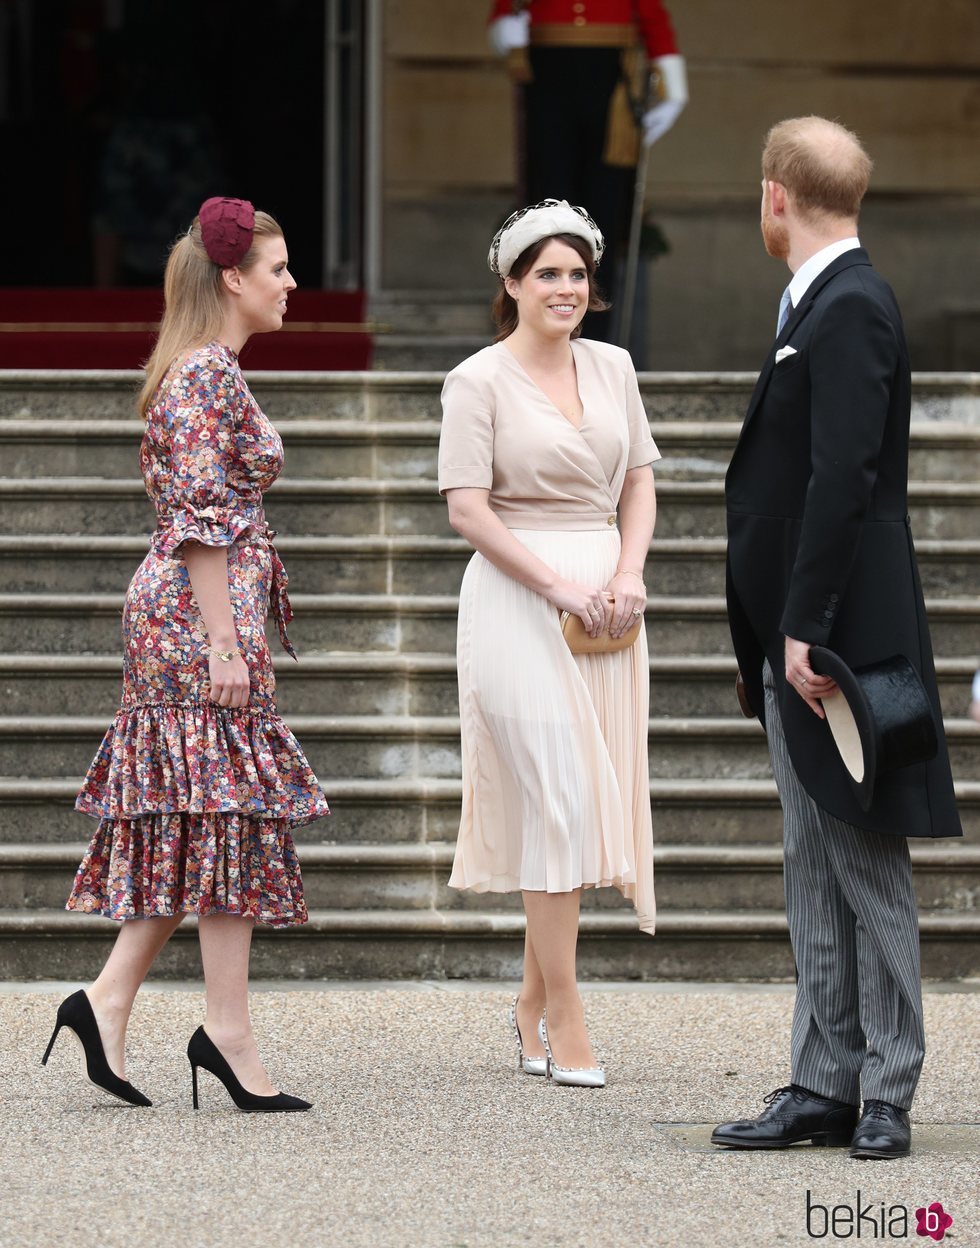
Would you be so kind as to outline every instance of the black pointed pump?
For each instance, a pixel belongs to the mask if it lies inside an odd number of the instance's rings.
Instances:
[[[60,1030],[65,1027],[72,1031],[80,1043],[84,1052],[88,1080],[97,1088],[133,1106],[149,1107],[153,1103],[129,1082],[120,1078],[110,1068],[105,1053],[94,1012],[84,990],[78,990],[63,1001],[59,1006],[54,1030],[42,1059],[42,1065],[46,1065]]]
[[[203,1028],[199,1027],[188,1043],[187,1054],[192,1071],[193,1106],[196,1111],[199,1107],[198,1092],[198,1069],[203,1068],[215,1076],[224,1086],[237,1108],[243,1112],[256,1113],[301,1112],[312,1108],[311,1103],[296,1097],[281,1093],[271,1096],[261,1096],[250,1093],[242,1085],[223,1056]]]

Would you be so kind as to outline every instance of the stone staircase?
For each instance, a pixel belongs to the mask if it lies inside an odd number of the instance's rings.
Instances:
[[[257,937],[253,962],[256,975],[279,977],[484,977],[514,975],[523,945],[519,898],[457,894],[446,887],[459,806],[459,742],[453,650],[457,588],[469,551],[451,531],[434,483],[441,376],[432,373],[255,374],[255,394],[284,435],[288,468],[266,502],[290,576],[300,663],[278,660],[281,710],[301,740],[331,799],[334,815],[297,835],[312,919],[304,928]],[[71,809],[79,781],[116,707],[120,682],[120,609],[155,519],[136,472],[140,423],[132,418],[136,374],[0,372],[0,978],[78,978],[90,975],[106,953],[115,926],[61,909],[91,824]],[[631,910],[610,890],[585,896],[580,957],[584,976],[655,979],[775,979],[793,976],[782,905],[779,810],[762,732],[737,714],[725,612],[722,478],[753,380],[745,374],[653,375],[641,382],[663,461],[657,468],[660,518],[648,570],[652,686],[650,740],[660,926],[655,940],[638,935]],[[964,718],[980,635],[980,376],[933,374],[915,379],[911,510],[934,636],[953,764],[967,835],[964,842],[913,843],[926,975],[955,978],[980,974],[980,727]],[[193,922],[187,921],[157,963],[160,976],[196,976],[199,966]]]

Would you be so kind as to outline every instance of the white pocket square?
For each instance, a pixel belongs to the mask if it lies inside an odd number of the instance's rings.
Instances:
[[[778,364],[784,359],[797,353],[795,348],[787,345],[776,351],[774,363]]]

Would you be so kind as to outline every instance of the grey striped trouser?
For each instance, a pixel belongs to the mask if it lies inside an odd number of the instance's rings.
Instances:
[[[820,808],[802,787],[789,757],[769,665],[764,670],[766,722],[770,754],[784,816],[784,880],[787,914],[798,979],[791,1043],[791,1082],[819,1095],[854,1104],[877,1098],[906,1109],[911,1106],[925,1052],[917,916],[908,845],[904,837],[861,829],[840,820]]]

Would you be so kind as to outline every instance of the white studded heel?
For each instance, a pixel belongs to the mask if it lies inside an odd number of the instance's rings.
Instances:
[[[558,1066],[555,1062],[548,1038],[546,1024],[546,1015],[544,1015],[539,1025],[539,1031],[546,1050],[546,1075],[557,1085],[592,1088],[600,1088],[605,1086],[606,1080],[604,1069],[600,1067],[590,1068],[574,1068]]]
[[[518,1051],[518,1066],[525,1074],[537,1076],[547,1076],[547,1057],[535,1058],[525,1056],[521,1034],[517,1023],[516,1012],[518,997],[515,997],[510,1008],[510,1020]],[[546,1045],[543,1028],[543,1016],[538,1025],[538,1033],[542,1043]]]

